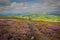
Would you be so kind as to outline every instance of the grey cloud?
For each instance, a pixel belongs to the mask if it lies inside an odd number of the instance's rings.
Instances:
[[[10,0],[0,0],[0,13],[8,9],[5,8],[11,4]]]
[[[46,2],[47,6],[50,6],[55,7],[53,11],[52,12],[56,14],[60,14],[60,0],[43,0]]]
[[[29,11],[32,12],[32,11],[36,11],[36,10],[42,11],[42,12],[58,12],[58,11],[60,12],[59,10],[60,10],[60,1],[59,0],[42,0],[42,1],[41,0],[37,0],[37,2],[42,2],[42,7],[38,9],[38,8],[31,8],[31,7],[27,7],[27,9],[24,9],[24,10],[22,9],[23,7],[21,8],[21,6],[20,3],[18,4],[17,3],[15,5],[12,5],[13,3],[10,3],[10,0],[0,0],[0,10],[1,12],[9,11],[9,12],[14,12],[14,11],[20,12],[20,11],[23,12],[24,11],[25,12],[25,11]],[[9,4],[11,4],[10,6]],[[15,5],[17,5],[16,7]],[[17,6],[19,6],[19,8]],[[29,4],[27,3],[27,4]],[[14,6],[12,7],[12,6]],[[5,6],[4,5],[5,5]],[[8,5],[9,5],[9,6]],[[26,8],[26,7],[25,8]],[[17,8],[17,9],[16,8]],[[21,9],[20,9],[21,8]],[[21,9],[22,9],[22,10]]]
[[[10,4],[10,0],[0,0],[0,6],[6,6]]]

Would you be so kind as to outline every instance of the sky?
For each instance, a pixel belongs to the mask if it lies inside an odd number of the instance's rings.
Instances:
[[[11,13],[21,13],[32,12],[37,13],[46,12],[50,13],[48,12],[57,12],[55,13],[60,14],[60,0],[0,0],[0,14]]]

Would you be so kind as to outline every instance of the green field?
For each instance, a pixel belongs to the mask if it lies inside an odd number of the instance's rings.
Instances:
[[[8,18],[12,19],[10,18],[15,19],[27,19],[28,20],[29,19],[38,21],[42,20],[41,21],[43,20],[44,21],[52,21],[57,22],[55,21],[60,21],[60,16],[56,15],[50,15],[42,13],[41,14],[29,13],[31,14],[27,13],[25,14],[20,14],[12,15],[4,16],[0,17],[0,18],[5,19],[5,18],[10,19]]]

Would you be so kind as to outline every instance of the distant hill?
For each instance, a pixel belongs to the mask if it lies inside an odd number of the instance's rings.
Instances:
[[[12,19],[10,18],[15,19],[16,18],[17,19],[21,19],[19,18],[24,19],[29,19],[29,18],[33,20],[42,20],[55,21],[60,21],[60,17],[59,14],[53,13],[25,13],[21,14],[19,13],[13,14],[15,13],[10,13],[8,14],[0,14],[0,20],[2,16],[4,18],[8,18]]]

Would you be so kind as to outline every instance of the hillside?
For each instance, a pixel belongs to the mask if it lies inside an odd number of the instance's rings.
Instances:
[[[33,13],[28,13],[24,14],[17,14],[13,15],[15,14],[10,14],[9,16],[9,14],[4,16],[0,16],[0,19],[29,19],[30,17],[31,20],[35,20],[40,21],[38,20],[49,21],[60,21],[60,16],[55,15],[51,15],[44,13],[39,14]]]
[[[8,19],[10,20],[6,19],[2,19],[2,21],[0,18],[0,40],[6,40],[4,39],[9,40],[59,40],[60,38],[60,22],[54,22],[40,21],[35,21],[29,20],[15,19]]]

